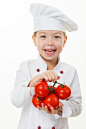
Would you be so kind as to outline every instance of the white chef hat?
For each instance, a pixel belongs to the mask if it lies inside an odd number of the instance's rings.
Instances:
[[[56,8],[53,7],[48,5],[36,3],[32,3],[30,6],[30,11],[33,16],[34,24],[34,32],[42,30],[57,30],[61,31],[66,32],[66,30],[71,32],[72,31],[76,31],[78,28],[77,24],[68,17],[62,12]]]

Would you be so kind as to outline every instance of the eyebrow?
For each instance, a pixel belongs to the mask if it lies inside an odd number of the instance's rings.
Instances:
[[[56,34],[63,34],[60,32],[55,32],[57,33],[53,33]]]
[[[47,33],[45,32],[39,32],[39,34],[42,33]]]

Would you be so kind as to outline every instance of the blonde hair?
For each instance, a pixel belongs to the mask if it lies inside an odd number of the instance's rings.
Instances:
[[[36,35],[37,31],[33,33],[33,36],[36,37]],[[66,33],[64,32],[63,31],[64,37],[66,37]]]

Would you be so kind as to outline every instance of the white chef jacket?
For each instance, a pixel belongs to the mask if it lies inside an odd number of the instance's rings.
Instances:
[[[21,108],[22,106],[22,112],[18,127],[18,129],[38,129],[38,125],[39,127],[40,125],[41,129],[52,129],[52,127],[55,127],[55,129],[69,129],[68,122],[68,117],[74,117],[80,114],[82,110],[81,102],[82,100],[81,95],[79,82],[77,73],[76,69],[72,66],[68,64],[61,62],[60,58],[59,56],[59,61],[55,68],[52,70],[55,71],[60,77],[61,78],[57,81],[59,82],[68,85],[71,89],[71,95],[69,99],[65,100],[61,100],[61,101],[64,105],[63,107],[63,111],[62,116],[60,116],[57,114],[49,114],[42,110],[40,110],[32,105],[32,98],[35,93],[34,91],[34,87],[27,87],[32,78],[41,73],[46,71],[47,69],[47,65],[41,57],[39,54],[37,59],[28,60],[21,63],[19,69],[16,73],[16,77],[15,81],[14,88],[11,93],[11,100],[14,106],[18,107],[16,108]],[[49,85],[53,85],[53,82],[48,82]]]

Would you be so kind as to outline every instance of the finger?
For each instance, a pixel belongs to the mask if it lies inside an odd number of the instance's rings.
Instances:
[[[58,76],[58,79],[60,79],[60,76]]]
[[[56,74],[53,70],[49,70],[46,72],[50,75],[48,76],[51,76],[51,81],[55,82],[56,81],[58,76],[57,73]]]
[[[56,79],[60,79],[60,76],[56,75],[58,74],[56,73],[52,70],[48,70],[45,72],[45,76],[46,75],[48,80],[45,81],[51,81],[49,82],[53,81],[54,82],[58,80]]]
[[[55,110],[57,110],[60,111],[58,110],[63,111],[63,108],[58,106],[58,107],[55,108]]]
[[[55,81],[56,79],[56,73],[52,70],[50,70],[49,73],[51,75],[52,79],[52,81]]]
[[[60,107],[58,106],[54,109],[56,110]]]
[[[41,103],[41,106],[38,106],[36,107],[40,109],[38,110],[44,110],[44,105],[45,104]]]
[[[63,103],[59,102],[59,107],[63,107],[65,105]]]
[[[55,110],[62,111],[63,111],[63,108],[61,107],[57,107],[59,108]]]
[[[61,116],[62,116],[62,111],[59,110],[57,114]]]
[[[45,110],[47,114],[49,111],[47,106],[45,104]]]
[[[63,108],[59,107],[58,109],[54,109],[56,110],[55,114],[56,114],[61,115],[63,111]],[[60,111],[60,114],[59,113]]]
[[[51,107],[51,111],[54,110],[54,107]]]
[[[44,71],[44,74],[42,76],[42,80],[47,82],[49,80],[47,75]]]
[[[44,104],[45,103],[41,103],[42,108],[40,109],[44,110],[45,109]]]
[[[58,110],[62,112],[63,110],[63,108],[61,106]]]
[[[38,105],[37,108],[40,108]]]
[[[54,72],[55,76],[55,81],[57,81],[58,77],[57,73]]]
[[[36,107],[40,110],[41,110],[41,107],[39,106]]]
[[[51,72],[50,71],[52,70],[48,70],[45,72],[48,78],[48,81],[51,81],[49,82],[53,81],[53,77]]]
[[[46,105],[45,108],[45,112],[49,114],[53,114],[52,113],[49,109],[48,111],[48,107]]]
[[[53,71],[53,73],[55,77],[54,82],[58,80],[59,78],[60,80],[60,76],[56,75],[58,74]]]
[[[58,112],[58,110],[55,110],[52,106],[51,109],[52,114],[57,114]]]

